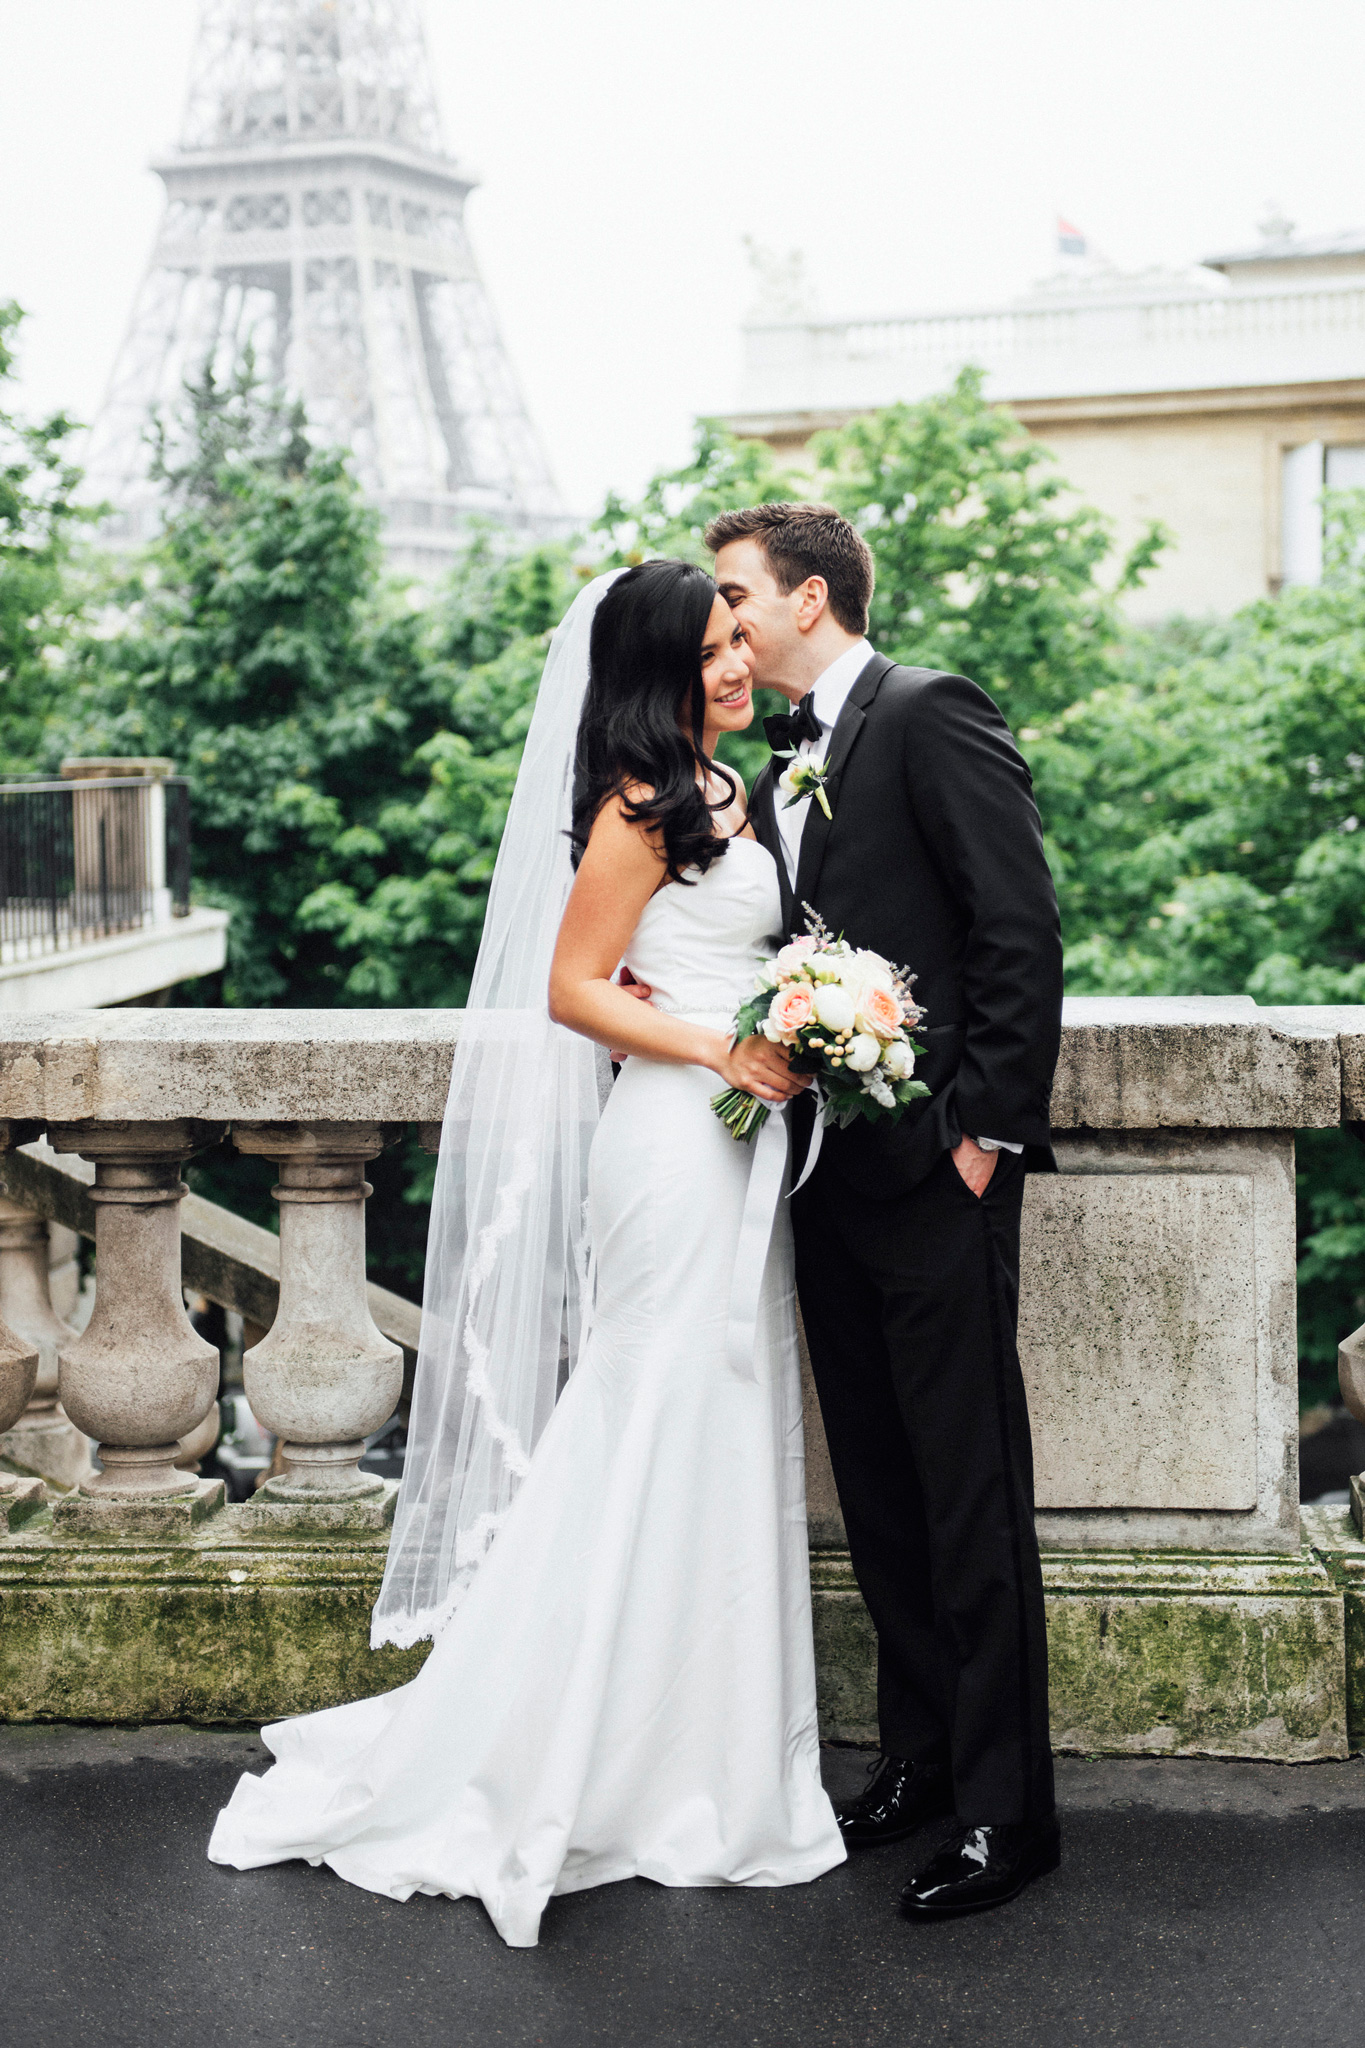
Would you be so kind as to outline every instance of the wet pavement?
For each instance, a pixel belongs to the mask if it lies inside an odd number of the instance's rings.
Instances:
[[[908,1926],[894,1912],[899,1883],[942,1834],[860,1857],[811,1886],[775,1891],[671,1891],[636,1881],[552,1902],[536,1951],[507,1951],[474,1901],[383,1901],[299,1863],[245,1875],[210,1866],[203,1853],[213,1818],[240,1771],[266,1761],[255,1735],[171,1727],[138,1730],[0,1728],[0,1789],[5,1947],[0,2033],[4,2048],[141,2048],[150,2041],[353,2048],[533,2048],[912,2048],[1065,2048],[1094,2041],[1138,2048],[1240,2048],[1259,2043],[1338,2048],[1365,2037],[1365,1761],[1295,1767],[1223,1762],[1058,1760],[1065,1835],[1063,1868],[1001,1911],[948,1925]],[[826,1751],[833,1790],[861,1784],[865,1753]]]

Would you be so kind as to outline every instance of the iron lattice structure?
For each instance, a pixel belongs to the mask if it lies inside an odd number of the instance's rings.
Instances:
[[[226,375],[248,341],[271,379],[304,399],[315,437],[351,448],[364,489],[385,514],[389,549],[406,567],[434,570],[450,560],[471,517],[481,516],[537,535],[560,527],[563,509],[521,395],[466,235],[463,204],[475,181],[445,150],[417,0],[205,0],[181,139],[175,153],[153,165],[166,186],[166,211],[86,459],[92,493],[118,508],[113,531],[133,541],[154,530],[158,496],[147,478],[149,418],[173,410],[206,361]]]

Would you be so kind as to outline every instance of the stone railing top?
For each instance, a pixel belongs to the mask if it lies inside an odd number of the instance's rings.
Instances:
[[[123,1009],[0,1017],[0,1118],[34,1122],[159,1121],[190,1117],[226,1121],[439,1121],[462,1014],[455,1010],[159,1010]],[[1069,998],[1054,1100],[1057,1129],[1095,1129],[1324,1127],[1365,1118],[1365,1005],[1260,1009],[1248,998]]]
[[[221,1121],[436,1121],[442,1117],[461,1012],[453,1010],[122,1009],[0,1017],[0,1118],[42,1121],[211,1119]]]
[[[1343,1121],[1365,1122],[1365,1006],[1323,1006],[1311,1013],[1333,1019],[1340,1051]],[[1304,1015],[1304,1010],[1282,1013],[1296,1017]]]
[[[1330,1127],[1343,1120],[1341,1033],[1351,1027],[1365,1035],[1365,1008],[1317,1006],[1263,1010],[1246,996],[1068,999],[1064,1007],[1064,1032],[1053,1102],[1053,1122],[1056,1129],[1259,1128]]]

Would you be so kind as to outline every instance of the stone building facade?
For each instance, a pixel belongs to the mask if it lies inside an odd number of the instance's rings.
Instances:
[[[1189,270],[1128,274],[1085,262],[1006,305],[964,313],[934,313],[878,320],[757,319],[747,327],[741,404],[725,424],[789,456],[802,450],[813,433],[879,405],[915,401],[943,388],[966,363],[985,370],[987,395],[1009,406],[1031,434],[1049,447],[1078,495],[1111,516],[1124,549],[1156,518],[1176,536],[1156,571],[1126,605],[1136,619],[1226,613],[1289,582],[1314,582],[1321,573],[1321,491],[1365,486],[1365,230],[1318,240],[1298,238],[1278,221],[1253,249],[1216,256]]]

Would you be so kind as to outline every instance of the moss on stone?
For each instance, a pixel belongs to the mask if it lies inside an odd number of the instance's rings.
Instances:
[[[1342,1508],[1309,1508],[1303,1514],[1305,1533],[1343,1597],[1344,1611],[1346,1709],[1349,1742],[1353,1750],[1365,1749],[1365,1543],[1356,1531],[1349,1510]]]
[[[1088,1753],[1237,1755],[1299,1760],[1346,1754],[1346,1653],[1342,1597],[1320,1561],[1307,1552],[1288,1559],[1129,1552],[1051,1555],[1045,1560],[1054,1746]],[[876,1740],[875,1638],[846,1559],[825,1552],[813,1560],[813,1598],[822,1732],[836,1740]]]
[[[210,1539],[169,1549],[133,1546],[98,1547],[37,1537],[0,1547],[0,1716],[12,1720],[261,1722],[386,1690],[416,1675],[429,1646],[372,1652],[368,1646],[369,1615],[384,1571],[384,1544],[311,1544],[291,1550],[254,1548]]]
[[[0,1540],[0,1716],[12,1720],[263,1722],[387,1690],[415,1676],[429,1648],[369,1650],[367,1626],[385,1562],[386,1535],[254,1541],[231,1508],[179,1542],[55,1538],[47,1521]],[[1045,1558],[1055,1744],[1105,1754],[1216,1754],[1297,1759],[1345,1754],[1348,1733],[1365,1738],[1365,1546],[1332,1524],[1313,1528],[1320,1549],[1288,1557],[1129,1552],[1050,1554]],[[837,1741],[876,1741],[876,1644],[846,1553],[819,1551],[811,1559],[821,1732]]]
[[[1331,1596],[1272,1600],[1192,1595],[1174,1599],[1055,1596],[1048,1602],[1049,1656],[1055,1746],[1086,1751],[1243,1755],[1297,1760],[1346,1754],[1343,1622],[1340,1601]]]

